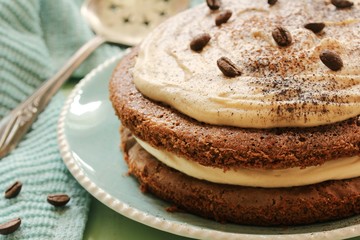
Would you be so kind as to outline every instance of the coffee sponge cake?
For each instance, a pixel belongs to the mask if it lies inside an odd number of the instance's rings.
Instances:
[[[162,24],[120,62],[113,74],[110,84],[110,97],[117,115],[121,121],[121,143],[130,171],[139,181],[142,188],[189,212],[222,222],[257,225],[296,225],[340,219],[360,213],[360,60],[360,19],[359,2],[345,7],[325,1],[279,1],[271,5],[265,1],[223,0],[216,11],[204,4],[180,14]]]

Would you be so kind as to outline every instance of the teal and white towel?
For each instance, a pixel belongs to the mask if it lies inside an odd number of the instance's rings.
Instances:
[[[61,93],[56,96],[34,124],[31,130],[17,148],[9,155],[0,160],[0,193],[0,223],[19,217],[23,220],[20,228],[12,234],[5,236],[0,235],[0,239],[82,239],[83,232],[85,227],[90,200],[88,193],[82,188],[70,174],[63,163],[58,150],[56,131],[58,116],[64,101],[64,97]],[[81,17],[79,11],[82,0],[0,0],[0,120],[38,87],[45,80],[52,76],[79,47],[94,35]],[[118,52],[118,48],[105,45],[97,50],[72,76],[80,78],[106,59]],[[47,202],[47,195],[54,193],[65,193],[71,196],[71,200],[65,208],[55,208]],[[15,199],[5,199],[3,195],[6,188],[17,180],[21,181],[23,185],[21,192]]]

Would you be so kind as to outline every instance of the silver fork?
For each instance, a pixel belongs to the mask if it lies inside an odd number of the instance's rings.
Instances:
[[[19,105],[0,121],[0,158],[2,158],[8,154],[12,150],[16,147],[18,143],[29,129],[39,114],[47,105],[53,96],[70,76],[75,69],[100,45],[105,42],[104,38],[97,36],[86,44],[82,46],[54,76],[45,82],[27,99]]]

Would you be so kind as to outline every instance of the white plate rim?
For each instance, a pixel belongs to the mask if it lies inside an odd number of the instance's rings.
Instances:
[[[100,72],[105,70],[111,64],[121,59],[129,50],[107,60],[94,69],[81,80],[70,93],[60,113],[57,128],[58,143],[61,156],[67,168],[80,185],[93,196],[105,205],[117,212],[128,218],[154,228],[174,234],[186,237],[201,239],[211,239],[215,240],[226,239],[231,240],[246,239],[250,240],[261,239],[288,240],[311,239],[340,239],[356,237],[360,235],[360,224],[346,227],[339,229],[334,229],[325,231],[309,233],[284,234],[278,235],[261,235],[241,233],[232,233],[209,229],[205,229],[200,227],[184,223],[177,222],[154,216],[130,206],[110,194],[94,183],[90,178],[85,175],[83,170],[77,163],[71,152],[71,147],[68,142],[65,133],[65,127],[66,115],[74,98],[82,88]]]

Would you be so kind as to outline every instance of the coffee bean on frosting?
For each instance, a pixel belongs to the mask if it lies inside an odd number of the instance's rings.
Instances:
[[[335,7],[340,9],[344,8],[348,8],[352,7],[354,3],[350,1],[346,0],[331,0],[331,2]]]
[[[217,63],[218,67],[225,76],[230,77],[234,77],[242,75],[240,70],[230,59],[225,57],[221,57],[221,58],[217,60]]]
[[[310,30],[315,33],[318,33],[322,31],[325,27],[325,23],[321,22],[312,22],[314,23],[309,23],[304,25],[305,28]]]
[[[276,4],[277,0],[268,0],[268,4],[271,5],[271,6]]]
[[[206,2],[208,6],[211,10],[217,10],[219,9],[221,4],[220,5],[220,0],[206,0]]]
[[[325,50],[320,53],[320,60],[330,69],[334,71],[336,71],[340,70],[343,66],[343,62],[341,58],[336,52],[329,50]]]
[[[215,22],[217,27],[218,26],[219,26],[225,23],[230,19],[232,15],[232,11],[228,10],[226,10],[222,12],[216,17]]]
[[[19,181],[17,181],[14,183],[6,189],[5,194],[5,198],[13,198],[17,196],[20,192],[22,187],[22,183]]]
[[[194,37],[192,41],[190,43],[190,48],[194,51],[198,52],[202,51],[203,48],[207,45],[211,38],[211,36],[209,34],[205,33],[201,34],[200,34]]]
[[[288,46],[292,43],[292,37],[290,33],[286,28],[279,26],[278,26],[272,31],[272,35],[275,41],[278,45],[283,47]]]

